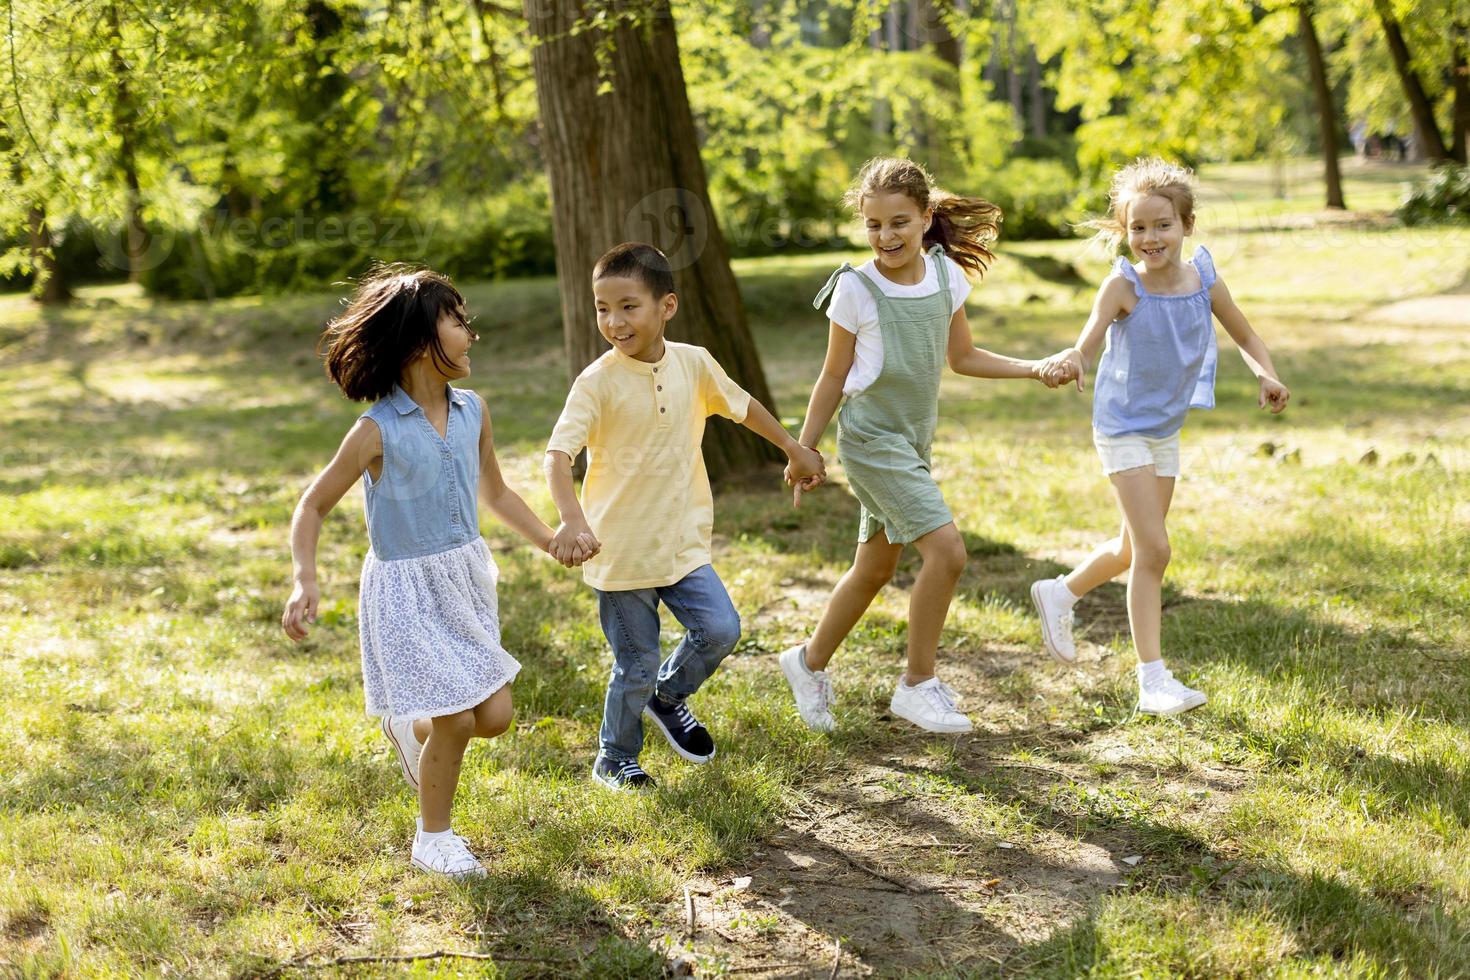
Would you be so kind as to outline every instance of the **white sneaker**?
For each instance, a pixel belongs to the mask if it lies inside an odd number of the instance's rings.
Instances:
[[[890,703],[890,710],[896,715],[930,732],[943,733],[959,733],[971,731],[973,726],[970,719],[956,710],[952,689],[934,677],[914,687],[906,686],[901,677]]]
[[[801,644],[783,651],[779,656],[778,661],[792,691],[800,717],[808,727],[820,731],[831,731],[836,726],[831,711],[833,699],[830,680],[826,671],[810,671],[804,663],[805,645]]]
[[[404,777],[415,793],[419,793],[419,784],[418,771],[422,745],[415,737],[412,720],[400,719],[390,715],[383,717],[381,724],[382,730],[393,746]]]
[[[1031,585],[1030,594],[1041,621],[1041,630],[1044,647],[1055,660],[1069,664],[1076,661],[1076,650],[1073,636],[1074,618],[1073,604],[1062,592],[1067,588],[1061,575],[1055,579],[1039,580]]]
[[[1175,715],[1206,704],[1206,694],[1186,686],[1173,677],[1171,673],[1165,670],[1162,677],[1146,685],[1140,684],[1138,707],[1140,713],[1159,715]]]
[[[454,877],[474,877],[487,875],[487,871],[469,850],[466,841],[461,837],[452,833],[430,836],[416,834],[411,857],[412,864],[424,871]]]

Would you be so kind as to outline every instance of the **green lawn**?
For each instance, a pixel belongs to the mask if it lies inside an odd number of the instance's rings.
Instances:
[[[483,883],[430,881],[406,863],[415,805],[361,701],[355,617],[355,580],[366,546],[357,490],[328,521],[320,556],[325,613],[309,642],[293,647],[277,626],[290,581],[286,526],[296,497],[358,413],[324,380],[311,348],[335,294],[164,306],[117,287],[93,288],[70,310],[39,313],[21,297],[0,297],[0,709],[10,721],[0,747],[0,973],[23,975],[256,975],[342,957],[474,950],[497,958],[357,966],[370,974],[657,976],[666,957],[691,948],[703,974],[827,976],[840,938],[844,976],[1464,976],[1470,973],[1470,349],[1470,231],[1396,228],[1382,213],[1323,216],[1307,165],[1295,163],[1289,199],[1273,201],[1266,164],[1206,170],[1199,235],[1274,355],[1295,397],[1279,419],[1255,410],[1255,383],[1225,340],[1217,410],[1192,417],[1171,527],[1175,555],[1165,587],[1164,651],[1176,673],[1210,693],[1210,705],[1179,720],[1136,719],[1121,581],[1083,601],[1081,661],[1065,670],[1042,656],[1026,585],[1073,564],[1118,522],[1090,444],[1086,395],[946,377],[936,467],[972,554],[941,648],[941,670],[978,723],[971,737],[927,737],[888,718],[886,700],[901,660],[912,557],[834,661],[840,728],[824,738],[797,723],[773,656],[809,629],[850,556],[857,507],[839,479],[793,513],[776,473],[719,493],[716,562],[746,620],[743,645],[696,703],[720,743],[720,759],[697,770],[652,741],[644,759],[663,787],[650,797],[613,797],[589,785],[607,658],[590,595],[577,576],[485,524],[500,564],[505,643],[523,661],[514,731],[470,750],[456,824],[493,868]],[[549,518],[538,458],[566,389],[554,282],[469,285],[482,333],[472,385],[488,398],[509,479]],[[1006,247],[969,309],[981,343],[1008,354],[1043,355],[1071,341],[1106,265],[1075,241]],[[827,327],[809,305],[836,257],[742,261],[737,267],[782,417],[795,424],[820,361]],[[1360,171],[1347,164],[1349,205],[1391,208],[1408,168]]]

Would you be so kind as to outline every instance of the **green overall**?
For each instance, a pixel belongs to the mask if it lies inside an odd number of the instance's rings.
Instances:
[[[930,458],[937,417],[940,376],[945,362],[951,312],[949,274],[942,247],[936,244],[926,253],[937,268],[939,291],[925,297],[889,297],[870,279],[846,263],[836,270],[813,303],[819,310],[843,272],[853,273],[870,292],[877,306],[883,346],[883,364],[878,378],[866,389],[846,399],[838,414],[838,453],[852,491],[861,504],[858,543],[866,542],[882,525],[891,544],[907,544],[954,520],[931,474]]]

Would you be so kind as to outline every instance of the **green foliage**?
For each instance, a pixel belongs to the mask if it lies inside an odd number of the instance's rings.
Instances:
[[[1408,193],[1395,213],[1406,225],[1437,224],[1470,224],[1470,167],[1446,164],[1436,168],[1432,176]]]

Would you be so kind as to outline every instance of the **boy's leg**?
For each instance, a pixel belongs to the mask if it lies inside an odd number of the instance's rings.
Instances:
[[[659,621],[656,590],[597,591],[601,625],[612,649],[613,659],[600,734],[600,754],[605,758],[621,761],[638,759],[643,743],[642,711],[654,691],[659,661]]]
[[[686,629],[686,635],[658,671],[657,692],[663,701],[682,702],[699,689],[726,656],[732,652],[741,634],[740,618],[722,582],[710,564],[695,570],[677,583],[657,590],[659,597]]]

